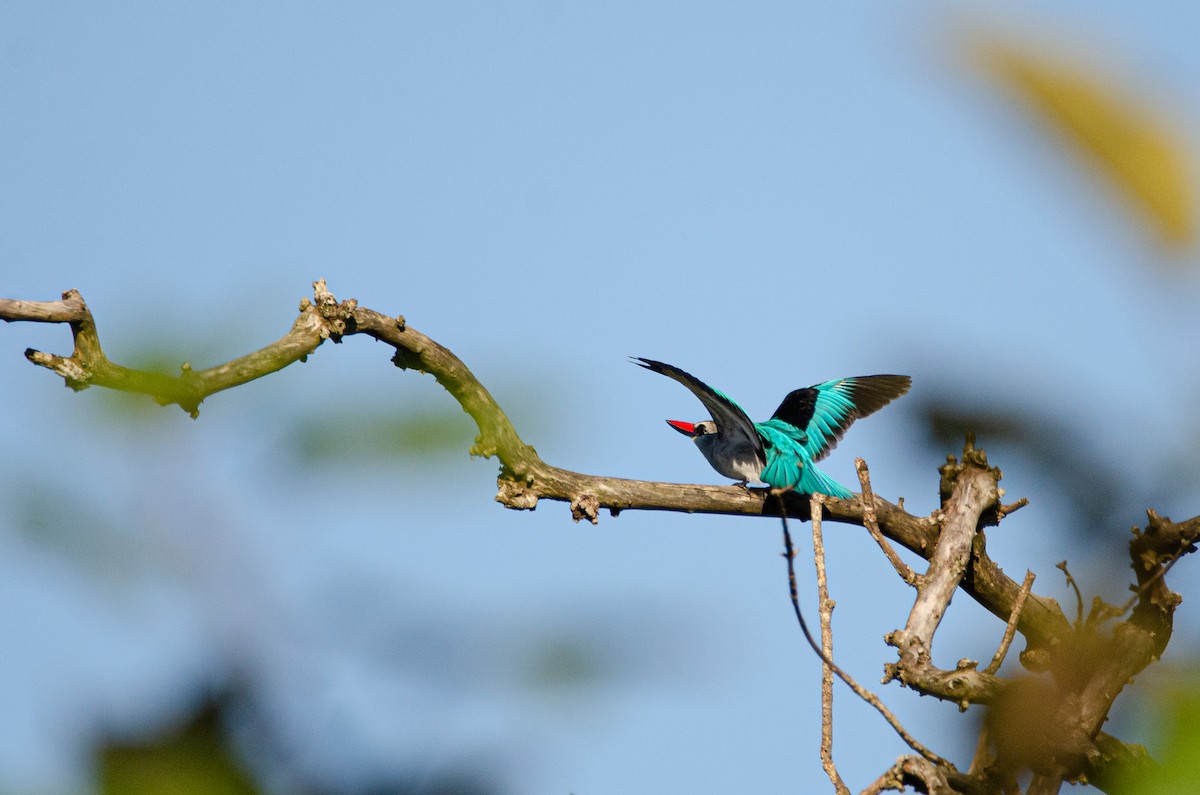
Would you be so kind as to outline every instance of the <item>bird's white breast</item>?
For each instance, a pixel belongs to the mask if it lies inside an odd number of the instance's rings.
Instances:
[[[712,467],[724,476],[737,481],[758,481],[765,463],[758,458],[755,448],[743,442],[732,442],[715,434],[708,434],[695,438],[695,443]]]

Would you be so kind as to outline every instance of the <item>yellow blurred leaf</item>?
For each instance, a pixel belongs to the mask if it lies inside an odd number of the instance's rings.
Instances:
[[[1020,97],[1040,117],[1052,123],[1070,143],[1086,153],[1103,174],[1142,209],[1161,242],[1169,248],[1182,248],[1195,242],[1197,230],[1190,150],[1162,114],[1119,87],[1111,77],[1100,74],[1098,69],[1028,42],[1018,44],[995,36],[977,35],[972,43],[972,53],[988,75]]]

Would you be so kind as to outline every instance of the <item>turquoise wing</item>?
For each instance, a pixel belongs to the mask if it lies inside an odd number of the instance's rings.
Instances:
[[[873,413],[908,391],[912,381],[908,376],[894,375],[870,375],[828,381],[789,393],[768,423],[791,426],[797,431],[792,435],[803,448],[810,460],[819,460],[829,453],[855,420]]]
[[[756,425],[765,453],[766,465],[758,478],[763,482],[777,488],[794,488],[798,486],[804,469],[803,452],[791,435],[769,421]]]
[[[766,465],[759,477],[761,481],[777,488],[792,488],[804,494],[820,493],[843,499],[853,496],[850,491],[823,473],[811,460],[806,451],[801,438],[803,434],[799,433],[795,427],[779,420],[770,420],[756,426],[766,454]]]

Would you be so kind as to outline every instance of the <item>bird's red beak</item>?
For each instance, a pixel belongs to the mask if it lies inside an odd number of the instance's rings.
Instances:
[[[667,424],[679,432],[689,436],[694,436],[695,432],[695,427],[694,423],[675,420],[666,420]]]

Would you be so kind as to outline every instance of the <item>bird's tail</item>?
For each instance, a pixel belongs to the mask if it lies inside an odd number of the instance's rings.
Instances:
[[[831,478],[819,469],[815,464],[810,462],[803,467],[799,481],[796,486],[796,490],[805,494],[819,493],[842,499],[847,499],[853,496],[852,492]]]

